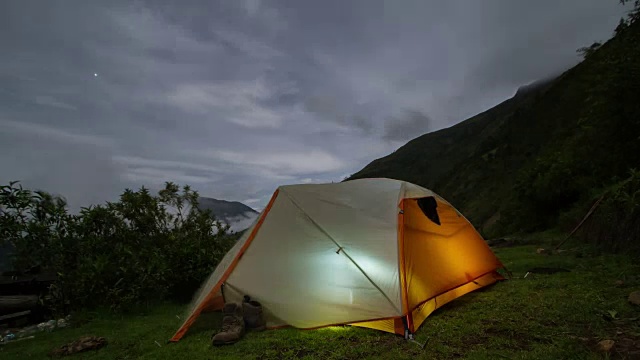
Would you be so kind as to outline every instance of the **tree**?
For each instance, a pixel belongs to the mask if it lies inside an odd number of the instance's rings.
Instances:
[[[592,46],[579,48],[577,51],[582,57],[586,59],[587,58],[597,51],[602,45],[600,42],[595,42],[591,45]]]
[[[629,11],[628,18],[628,24],[629,24],[633,23],[639,19],[640,19],[640,0],[634,0],[634,4],[633,9]],[[631,3],[632,0],[620,0],[620,4],[625,5],[628,3]]]

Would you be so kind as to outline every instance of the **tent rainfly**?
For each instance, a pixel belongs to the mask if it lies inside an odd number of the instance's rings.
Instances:
[[[496,271],[503,266],[473,226],[452,205],[432,191],[404,181],[378,178],[356,180],[339,183],[290,185],[279,187],[256,221],[225,256],[194,297],[186,319],[170,341],[180,340],[201,313],[221,309],[225,302],[241,302],[245,294],[262,303],[268,328],[286,326],[309,329],[345,324],[376,329],[407,336],[414,333],[429,314],[446,303],[504,278]]]

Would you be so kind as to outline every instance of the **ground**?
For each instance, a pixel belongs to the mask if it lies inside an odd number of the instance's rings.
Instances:
[[[84,335],[104,336],[109,344],[100,350],[72,356],[73,359],[363,359],[579,359],[621,358],[640,359],[640,307],[627,302],[628,293],[640,289],[640,265],[622,255],[592,255],[588,251],[572,249],[560,254],[546,255],[536,253],[539,244],[494,249],[497,255],[513,273],[512,279],[466,295],[438,310],[427,319],[417,333],[417,342],[426,344],[423,350],[418,344],[405,341],[402,337],[373,330],[350,327],[334,327],[317,330],[280,329],[248,334],[238,344],[217,348],[209,346],[209,337],[220,324],[219,314],[213,314],[204,319],[179,343],[166,343],[178,326],[185,306],[169,305],[155,306],[142,315],[115,315],[102,312],[76,314],[76,326],[48,333],[37,333],[35,338],[0,346],[0,358],[4,360],[19,359],[46,359],[50,350]],[[534,267],[552,267],[570,270],[553,274],[525,274]],[[598,352],[598,341],[612,339],[616,343],[609,353]]]

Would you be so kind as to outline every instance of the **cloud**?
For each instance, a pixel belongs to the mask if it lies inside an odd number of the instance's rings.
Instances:
[[[211,182],[212,178],[211,177],[190,175],[183,171],[141,167],[127,169],[123,176],[125,180],[135,183],[149,185],[158,187],[163,185],[167,182],[173,182],[182,185],[198,185]]]
[[[431,129],[432,120],[422,112],[415,110],[408,110],[401,116],[388,119],[385,125],[383,137],[385,140],[392,141],[405,141],[419,136],[430,131]]]
[[[69,110],[77,110],[77,107],[74,106],[63,102],[58,100],[51,96],[37,96],[35,100],[35,103],[39,105],[46,106],[54,107]]]
[[[339,104],[339,100],[335,96],[329,95],[324,96],[314,96],[307,98],[304,104],[305,110],[318,115],[323,120],[332,122],[347,130],[355,129],[360,131],[367,135],[371,133],[373,129],[373,124],[365,116],[349,113],[354,110],[348,110],[346,106]]]
[[[253,224],[256,219],[258,218],[259,214],[252,212],[247,212],[238,216],[220,219],[230,225],[230,230],[235,232],[240,231],[246,229]]]
[[[134,3],[123,9],[109,9],[104,12],[108,20],[113,23],[115,32],[124,35],[123,41],[127,41],[138,47],[138,52],[140,49],[159,50],[172,50],[178,52],[186,52],[193,55],[209,53],[220,50],[214,44],[201,41],[192,35],[184,24],[177,24],[166,21],[164,17],[168,15],[154,10],[152,8],[138,5]]]
[[[246,55],[257,59],[261,59],[265,60],[274,58],[279,56],[283,56],[283,53],[268,45],[254,38],[237,31],[218,29],[213,31],[217,37],[227,45],[231,46]]]
[[[211,84],[203,84],[195,83],[178,85],[167,97],[168,102],[187,112],[208,115],[215,118],[219,117],[229,122],[248,128],[276,128],[282,126],[285,116],[280,112],[265,106],[260,103],[280,94],[276,90],[268,88],[262,79],[252,81],[245,81]]]
[[[0,128],[8,133],[24,135],[28,136],[31,141],[40,141],[43,139],[66,143],[81,144],[99,147],[110,147],[115,145],[114,141],[108,138],[100,136],[77,133],[46,125],[24,122],[20,122],[8,120],[0,120]]]
[[[283,31],[288,27],[288,23],[279,10],[270,3],[262,0],[240,0],[235,3],[238,3],[245,14],[251,22],[258,23],[261,29],[267,32],[267,34],[272,36]]]
[[[133,156],[117,156],[112,159],[117,163],[131,167],[144,167],[164,169],[176,169],[191,170],[215,173],[220,171],[220,169],[214,166],[196,163],[192,163],[184,161],[163,160],[151,159]]]
[[[277,152],[257,151],[241,151],[213,150],[206,153],[209,157],[242,167],[253,167],[261,169],[273,174],[278,174],[287,178],[295,174],[310,174],[336,171],[345,167],[345,163],[328,152],[320,150],[290,151]]]
[[[262,200],[263,199],[257,198],[249,198],[251,199],[246,199],[241,202],[247,205],[251,204],[256,203]]]
[[[51,136],[51,132],[46,132],[44,136],[34,137],[32,132],[8,132],[0,126],[0,143],[2,147],[0,154],[0,168],[2,168],[2,181],[19,180],[26,188],[42,190],[66,197],[71,211],[78,211],[81,207],[103,202],[107,200],[114,200],[124,189],[120,175],[123,170],[111,160],[112,155],[111,148],[107,147],[94,146],[86,141],[79,141],[75,138]]]
[[[26,178],[32,186],[65,194],[77,205],[114,199],[125,187],[160,186],[165,180],[192,184],[202,195],[223,199],[254,199],[253,207],[265,206],[277,186],[290,183],[339,181],[344,174],[354,173],[375,158],[384,156],[413,137],[454,124],[510,97],[519,86],[577,63],[576,48],[608,38],[626,9],[614,1],[592,0],[469,3],[409,1],[398,2],[356,1],[347,6],[337,1],[310,2],[305,4],[252,0],[215,2],[200,0],[169,2],[138,0],[129,3],[73,1],[73,5],[48,1],[34,6],[26,1],[2,2],[3,21],[0,25],[0,51],[11,56],[0,56],[0,161],[3,178]]]

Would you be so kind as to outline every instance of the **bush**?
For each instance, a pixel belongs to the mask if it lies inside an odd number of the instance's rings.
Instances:
[[[105,305],[115,309],[123,309],[135,304],[143,304],[165,299],[187,300],[229,249],[234,240],[227,232],[228,228],[215,220],[208,211],[202,211],[197,206],[198,194],[187,186],[182,188],[169,182],[155,197],[144,187],[137,191],[127,190],[121,195],[119,201],[83,208],[78,215],[69,215],[64,199],[41,192],[33,192],[11,183],[0,188],[0,244],[7,243],[14,247],[13,263],[18,271],[37,266],[57,272],[59,277],[54,288],[58,307],[81,307],[93,305]]]
[[[630,176],[607,189],[604,200],[578,232],[578,236],[581,240],[607,252],[619,252],[623,251],[634,254],[640,255],[640,171],[632,170]]]

